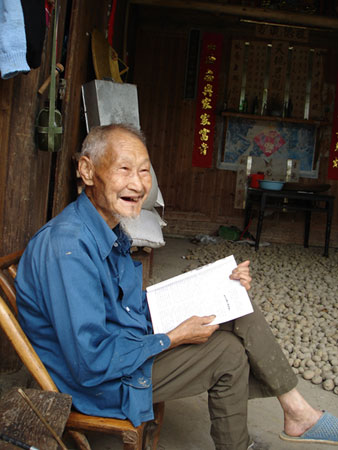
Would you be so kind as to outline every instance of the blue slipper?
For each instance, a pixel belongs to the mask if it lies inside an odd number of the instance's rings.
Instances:
[[[303,434],[301,436],[295,437],[287,435],[284,431],[280,434],[280,438],[284,440],[297,442],[320,443],[338,445],[338,418],[327,412],[324,412],[320,419],[308,430]]]

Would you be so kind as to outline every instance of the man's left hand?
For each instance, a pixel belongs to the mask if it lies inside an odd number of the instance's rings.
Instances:
[[[235,280],[239,280],[242,286],[243,285],[247,291],[251,289],[251,283],[252,279],[250,275],[250,271],[249,267],[250,261],[248,260],[242,263],[241,263],[233,270],[231,276],[230,274],[230,279]]]

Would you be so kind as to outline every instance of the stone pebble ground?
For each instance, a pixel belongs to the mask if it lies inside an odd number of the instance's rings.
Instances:
[[[201,241],[192,246],[185,258],[189,260],[188,270],[207,264],[232,254],[238,263],[249,259],[253,281],[250,295],[258,304],[295,373],[328,391],[338,394],[338,250],[331,248],[329,258],[323,257],[323,249],[319,247],[306,248],[296,245],[280,245],[274,244],[262,246],[257,253],[253,246],[244,241],[230,242],[217,237],[206,243]]]

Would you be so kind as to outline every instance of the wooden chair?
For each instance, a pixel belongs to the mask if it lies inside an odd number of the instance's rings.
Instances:
[[[164,403],[162,402],[154,405],[154,411],[155,417],[154,421],[143,423],[138,427],[134,427],[130,421],[110,418],[105,418],[93,416],[89,416],[72,410],[66,425],[66,429],[75,441],[79,450],[90,450],[90,445],[83,432],[90,431],[101,432],[109,434],[118,435],[122,438],[124,450],[156,450],[158,442],[160,430],[163,421],[164,409]],[[5,301],[0,295],[0,324],[5,333],[24,364],[39,385],[44,390],[58,392],[57,388],[51,377],[23,331],[17,320],[15,315],[17,312],[14,279],[16,275],[17,264],[23,252],[21,251],[0,258],[0,287],[7,298],[15,314],[11,310]]]

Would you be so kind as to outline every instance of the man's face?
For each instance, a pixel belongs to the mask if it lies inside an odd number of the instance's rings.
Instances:
[[[148,194],[151,188],[152,180],[150,170],[150,162],[147,150],[143,143],[136,137],[124,131],[119,130],[114,132],[113,143],[109,145],[104,155],[96,165],[94,169],[93,180],[93,185],[88,193],[90,199],[98,211],[112,229],[119,222],[121,217],[126,218],[136,218],[140,213],[142,205]]]

